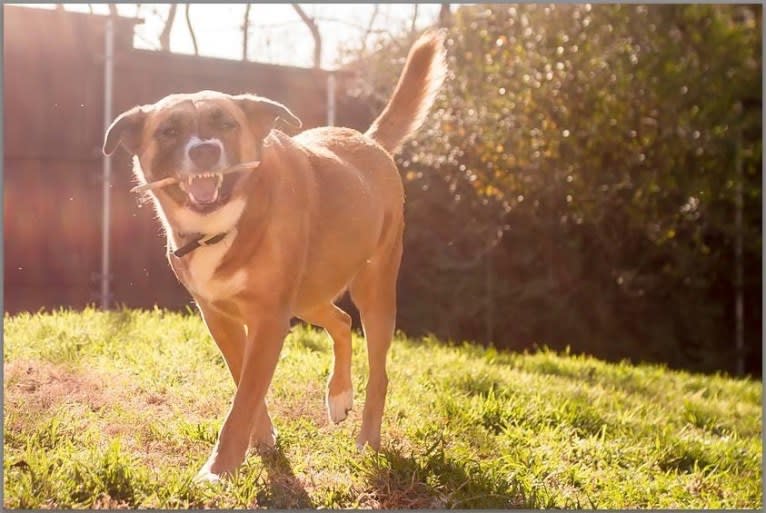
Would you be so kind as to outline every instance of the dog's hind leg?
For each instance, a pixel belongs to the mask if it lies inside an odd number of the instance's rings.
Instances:
[[[236,386],[238,386],[240,378],[245,340],[245,332],[244,325],[221,313],[217,309],[202,301],[197,301],[202,316],[213,338],[220,350],[229,369]],[[265,399],[258,410],[250,438],[250,448],[273,448],[276,442],[276,432],[269,415]]]
[[[305,321],[325,329],[333,341],[334,357],[333,371],[328,381],[326,396],[326,404],[330,420],[335,423],[339,423],[347,417],[347,412],[353,408],[353,392],[351,378],[351,357],[352,353],[351,338],[351,318],[347,313],[332,303],[329,303],[298,316]]]
[[[376,450],[380,449],[380,433],[388,382],[386,367],[387,355],[395,329],[396,311],[396,283],[402,252],[402,237],[403,225],[400,225],[391,243],[383,247],[379,253],[371,259],[350,284],[351,298],[359,310],[366,340],[368,352],[369,376],[360,432],[357,438],[357,446],[361,451],[366,443]]]

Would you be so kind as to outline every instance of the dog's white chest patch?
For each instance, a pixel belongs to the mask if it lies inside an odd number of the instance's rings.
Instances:
[[[215,275],[215,271],[232,244],[237,234],[235,226],[244,209],[245,201],[241,197],[231,201],[216,211],[210,214],[200,214],[187,209],[173,212],[173,220],[180,231],[187,233],[201,233],[207,235],[215,235],[221,233],[226,233],[225,238],[213,245],[199,247],[181,258],[186,260],[187,271],[184,285],[195,296],[199,296],[209,301],[226,298],[239,292],[245,287],[246,275],[244,270],[240,270],[224,279]],[[177,241],[173,240],[174,246],[178,246]]]
[[[201,247],[191,252],[184,258],[189,258],[187,265],[188,272],[187,287],[193,295],[201,297],[209,301],[230,297],[244,289],[246,278],[245,270],[238,270],[234,274],[224,278],[215,275],[215,271],[231,245],[236,233],[231,232],[222,240],[214,245]]]

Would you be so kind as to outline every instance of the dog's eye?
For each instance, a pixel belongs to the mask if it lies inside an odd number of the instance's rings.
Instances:
[[[230,121],[223,121],[221,125],[223,129],[227,130],[231,130],[236,129],[238,125],[234,122]]]
[[[162,137],[168,138],[172,138],[177,136],[178,134],[178,129],[175,127],[171,126],[160,129],[157,134]]]

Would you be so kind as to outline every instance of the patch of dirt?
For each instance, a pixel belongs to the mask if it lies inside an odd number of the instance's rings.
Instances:
[[[128,372],[108,372],[91,369],[74,369],[48,362],[27,360],[4,363],[5,381],[5,401],[7,407],[16,407],[25,413],[49,412],[61,406],[79,407],[94,412],[107,412],[118,407],[123,410],[140,412],[148,418],[154,419],[178,415],[178,412],[188,412],[190,417],[203,416],[212,407],[203,400],[191,404],[164,391],[153,390],[139,384]],[[224,411],[222,406],[218,404],[219,414]],[[119,426],[112,428],[119,432]]]
[[[4,364],[6,406],[13,405],[22,406],[26,413],[41,411],[48,411],[66,403],[79,403],[85,405],[92,411],[99,411],[106,406],[115,402],[114,391],[106,391],[114,386],[113,376],[106,377],[91,373],[76,373],[62,366],[46,362],[32,361],[16,361]]]
[[[94,502],[92,509],[105,509],[110,510],[127,509],[131,509],[129,504],[128,504],[123,501],[118,501],[114,499],[106,493],[101,493]]]
[[[95,416],[84,420],[108,439],[118,436],[122,438],[124,448],[152,467],[174,461],[189,461],[189,455],[179,451],[178,444],[171,441],[157,440],[150,426],[166,419],[170,421],[182,415],[188,422],[199,418],[199,412],[171,394],[143,389],[127,372],[107,372],[90,369],[77,369],[42,361],[19,360],[4,364],[5,380],[4,386],[5,396],[6,430],[15,433],[31,433],[42,423],[47,422],[61,410],[65,410],[77,418],[79,413],[93,412]],[[136,416],[147,419],[145,423],[136,420]]]
[[[104,439],[121,437],[124,449],[140,459],[145,464],[155,469],[169,464],[190,465],[197,451],[207,452],[212,448],[195,441],[186,442],[176,437],[166,438],[164,434],[155,430],[158,425],[174,423],[182,418],[189,423],[214,420],[218,429],[226,411],[230,396],[223,404],[219,398],[182,396],[138,382],[126,371],[108,372],[92,368],[80,368],[34,360],[19,360],[4,363],[6,428],[13,433],[29,433],[64,409],[73,418],[83,418],[81,426],[91,428],[102,434]],[[325,381],[318,380],[307,384],[299,393],[277,394],[270,390],[268,401],[270,413],[278,429],[281,420],[302,418],[310,422],[322,433],[353,426],[351,433],[358,431],[364,397],[357,394],[355,407],[339,427],[329,421],[324,401]],[[347,442],[350,447],[353,443],[353,433]],[[75,431],[80,426],[72,426]]]

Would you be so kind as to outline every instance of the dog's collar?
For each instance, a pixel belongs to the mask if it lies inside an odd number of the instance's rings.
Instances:
[[[223,232],[215,235],[193,234],[191,241],[177,249],[172,253],[179,258],[186,255],[199,247],[212,245],[219,242],[225,238],[228,232]]]

